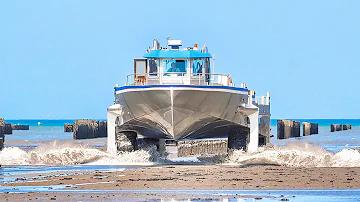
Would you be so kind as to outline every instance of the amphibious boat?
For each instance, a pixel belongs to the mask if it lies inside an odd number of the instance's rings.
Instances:
[[[147,49],[142,59],[134,59],[134,74],[128,75],[125,86],[115,86],[115,102],[108,109],[108,151],[118,151],[125,147],[131,150],[137,148],[134,142],[139,135],[145,139],[160,140],[170,140],[177,141],[187,139],[197,139],[221,137],[227,137],[237,145],[251,152],[256,151],[259,145],[268,142],[270,131],[270,95],[261,96],[259,103],[254,90],[249,90],[244,82],[237,88],[229,74],[215,74],[215,62],[205,45],[199,48],[197,44],[182,49],[182,41],[168,38],[166,46],[160,46],[159,40],[154,40],[152,46]],[[242,141],[242,144],[237,144],[236,141]]]

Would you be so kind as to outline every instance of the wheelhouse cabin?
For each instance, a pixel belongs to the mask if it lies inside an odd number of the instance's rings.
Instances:
[[[182,40],[172,40],[168,38],[167,43],[167,47],[160,47],[158,40],[154,40],[152,48],[149,48],[145,54],[143,59],[134,59],[134,74],[127,76],[127,85],[204,85],[235,86],[229,75],[221,74],[214,74],[213,71],[214,68],[211,63],[212,57],[205,45],[200,50],[195,43],[193,47],[181,48],[182,44]]]

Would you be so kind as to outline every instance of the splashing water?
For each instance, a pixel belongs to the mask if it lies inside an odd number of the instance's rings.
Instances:
[[[156,161],[159,156],[155,148],[151,147],[146,148],[133,152],[115,154],[111,154],[97,149],[91,148],[82,144],[76,144],[70,141],[66,142],[56,140],[49,143],[39,145],[36,149],[27,152],[17,147],[11,147],[3,149],[0,153],[0,164],[5,165],[69,165],[80,164],[103,165],[120,165],[151,164]]]
[[[5,165],[74,165],[78,164],[97,165],[144,165],[164,163],[157,151],[155,146],[150,146],[134,152],[127,152],[115,154],[111,154],[88,146],[83,144],[75,143],[71,141],[54,141],[42,144],[33,150],[29,151],[25,151],[17,147],[11,147],[3,149],[0,153],[0,164]],[[307,142],[293,142],[283,146],[277,146],[273,148],[268,148],[256,153],[247,153],[240,150],[234,150],[227,156],[217,156],[210,158],[198,157],[199,162],[208,163],[220,163],[241,165],[245,166],[256,165],[278,165],[294,167],[356,167],[360,166],[360,151],[353,149],[345,149],[339,152],[335,153],[330,152],[319,146],[313,145]],[[173,161],[167,161],[169,164]],[[192,164],[190,160],[188,163]]]
[[[327,151],[323,148],[319,146],[313,145],[307,142],[298,142],[296,143],[290,143],[284,146],[271,148],[272,149],[266,149],[262,152],[249,154],[242,151],[238,150],[233,151],[229,156],[226,163],[230,164],[251,165],[278,165],[294,167],[356,167],[360,166],[360,154],[358,150],[352,149],[345,149],[341,151],[336,153],[332,153]]]

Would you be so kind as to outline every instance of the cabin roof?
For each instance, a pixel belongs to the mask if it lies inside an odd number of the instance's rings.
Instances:
[[[210,53],[206,52],[202,52],[201,50],[173,50],[169,49],[171,50],[151,50],[147,53],[145,53],[143,57],[146,58],[210,58],[212,57]]]

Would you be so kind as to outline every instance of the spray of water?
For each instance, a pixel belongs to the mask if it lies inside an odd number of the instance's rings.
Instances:
[[[323,148],[319,146],[306,142],[297,142],[295,143],[290,143],[285,146],[270,148],[258,153],[249,154],[242,151],[236,150],[232,152],[227,159],[226,163],[230,164],[251,165],[279,165],[293,167],[356,167],[360,166],[360,154],[358,150],[350,149],[345,149],[337,153],[332,153],[327,151]]]
[[[17,147],[11,147],[3,149],[0,153],[0,164],[5,165],[68,165],[81,164],[104,165],[120,165],[151,164],[157,161],[158,155],[155,148],[149,147],[133,152],[112,154],[81,144],[68,141],[55,141],[57,140],[51,142],[42,144],[35,149],[27,152]]]
[[[166,162],[171,163],[171,159],[164,161],[156,150],[156,146],[150,146],[134,152],[127,152],[115,154],[111,154],[88,146],[70,141],[54,141],[39,145],[36,149],[29,151],[25,151],[17,147],[11,147],[3,149],[0,153],[0,164],[5,165],[69,165],[80,164],[103,165],[145,165],[162,163]],[[246,153],[240,150],[231,151],[228,156],[215,156],[208,158],[198,158],[198,162],[222,164],[221,163],[247,166],[252,165],[278,165],[294,167],[360,167],[360,154],[358,150],[352,149],[345,149],[337,153],[331,153],[320,147],[307,142],[294,142],[286,145],[270,148],[263,148],[260,152],[254,153]],[[192,164],[192,160],[187,163]]]

